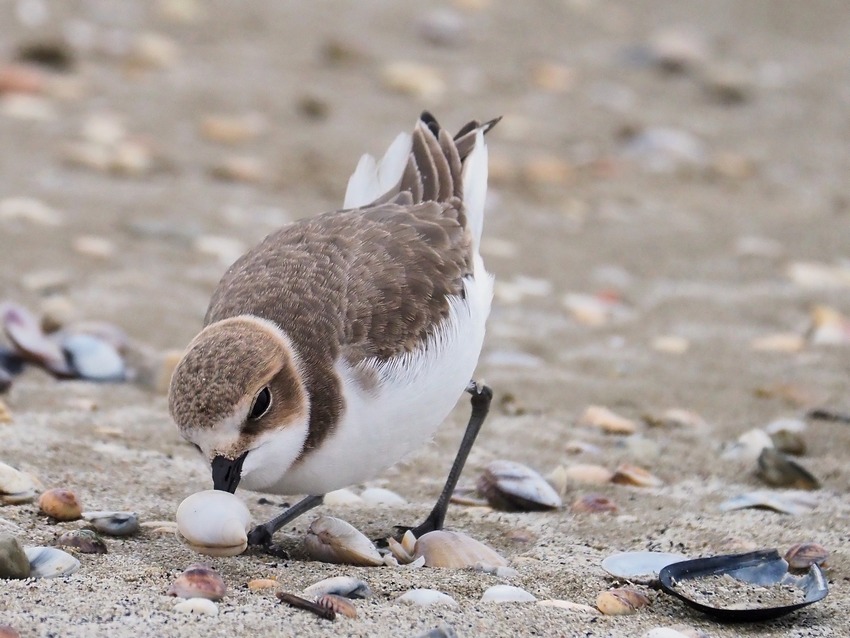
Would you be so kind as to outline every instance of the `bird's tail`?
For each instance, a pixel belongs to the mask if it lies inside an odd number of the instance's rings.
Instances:
[[[440,127],[436,119],[426,110],[419,118],[412,134],[403,133],[396,137],[380,161],[369,155],[364,155],[349,180],[344,203],[345,209],[391,202],[412,204],[427,201],[447,201],[454,197],[463,199],[468,225],[477,247],[481,237],[488,173],[488,157],[484,134],[496,125],[501,117],[482,123],[473,120],[467,124],[453,137]]]

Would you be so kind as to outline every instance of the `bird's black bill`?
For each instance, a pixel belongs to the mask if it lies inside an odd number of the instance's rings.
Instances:
[[[222,456],[216,456],[211,463],[212,474],[214,489],[234,493],[240,481],[241,476],[242,466],[247,455],[247,452],[233,460]]]

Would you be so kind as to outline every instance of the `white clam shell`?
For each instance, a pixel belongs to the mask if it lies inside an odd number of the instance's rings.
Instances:
[[[426,566],[432,567],[459,568],[473,567],[479,565],[488,566],[507,566],[507,561],[491,548],[472,538],[459,532],[444,530],[439,530],[426,533],[416,541],[414,558],[424,557]]]
[[[499,603],[514,602],[536,602],[537,598],[529,592],[521,588],[508,585],[495,585],[488,588],[483,594],[481,600],[483,602],[495,602]]]
[[[190,598],[174,605],[174,610],[182,613],[208,615],[218,615],[218,606],[211,600],[204,598]]]
[[[458,603],[450,596],[442,592],[431,589],[413,589],[400,596],[397,600],[407,604],[416,605],[425,607],[435,605],[446,605],[452,607],[457,607]]]
[[[251,523],[250,513],[245,504],[233,494],[218,490],[207,490],[190,495],[178,507],[176,518],[179,533],[191,548],[200,553],[215,556],[231,556],[241,554],[247,547],[247,531]]]
[[[405,505],[407,502],[402,496],[388,489],[376,487],[364,489],[360,497],[365,504],[374,505],[388,506],[392,507]]]
[[[379,566],[384,564],[383,558],[369,539],[359,531],[347,522],[337,518],[326,516],[320,516],[312,522],[304,541],[305,550],[310,557],[321,562],[370,566]]]
[[[66,552],[52,547],[26,547],[25,552],[30,563],[30,578],[49,578],[67,576],[76,572],[80,566],[80,561]]]
[[[33,500],[37,494],[38,487],[36,481],[30,476],[4,463],[0,462],[0,503],[9,504],[16,504],[25,503]]]

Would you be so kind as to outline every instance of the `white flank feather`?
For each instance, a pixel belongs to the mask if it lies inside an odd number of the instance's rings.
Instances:
[[[468,225],[473,237],[473,249],[477,251],[482,235],[484,220],[484,214],[488,177],[488,152],[483,132],[480,128],[476,134],[475,147],[464,162],[463,173],[463,198],[466,209]]]
[[[412,145],[412,136],[408,133],[400,133],[388,148],[380,162],[376,162],[373,156],[366,154],[362,156],[348,182],[343,207],[347,209],[360,207],[370,204],[399,183],[407,164]]]

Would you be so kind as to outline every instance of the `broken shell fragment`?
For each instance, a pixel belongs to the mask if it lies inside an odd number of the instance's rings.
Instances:
[[[824,546],[817,543],[809,542],[794,544],[787,552],[784,557],[792,570],[808,570],[814,563],[820,566],[824,565],[829,555],[829,551]]]
[[[637,430],[637,424],[632,420],[617,414],[605,407],[601,406],[592,405],[587,407],[578,420],[578,425],[590,426],[598,428],[604,432],[611,434],[634,434]]]
[[[641,487],[659,487],[664,485],[664,481],[650,473],[648,470],[631,464],[623,463],[615,471],[611,479],[611,483]]]
[[[726,512],[739,509],[752,508],[769,509],[782,513],[797,516],[811,512],[817,505],[818,501],[816,496],[807,492],[795,491],[787,491],[780,493],[765,490],[749,492],[732,497],[719,505],[720,510]]]
[[[628,588],[622,588],[601,592],[599,593],[596,600],[596,606],[603,614],[610,615],[622,615],[633,614],[641,608],[649,604],[649,598],[642,593],[634,589]]]
[[[310,586],[303,591],[303,597],[310,599],[316,599],[324,595],[329,594],[341,596],[348,598],[366,598],[371,596],[372,592],[368,584],[364,581],[355,577],[345,576],[336,576],[319,581]]]
[[[247,583],[248,589],[252,591],[259,591],[267,589],[271,589],[277,587],[278,583],[275,579],[263,578],[253,579]]]
[[[233,494],[218,490],[207,490],[190,495],[178,507],[176,518],[179,533],[192,549],[200,553],[215,556],[231,556],[241,554],[247,547],[247,533],[251,520],[250,513],[244,503]]]
[[[774,486],[810,490],[814,490],[820,487],[819,481],[807,470],[774,448],[764,448],[758,458],[758,468],[759,476],[767,483]]]
[[[103,540],[92,530],[83,529],[81,530],[71,530],[60,535],[54,542],[54,546],[71,548],[85,554],[107,554],[107,548]]]
[[[137,514],[133,512],[107,511],[82,512],[82,518],[87,521],[96,530],[104,534],[111,536],[126,536],[134,534],[139,530],[140,526]]]
[[[73,491],[62,488],[54,488],[44,492],[40,497],[38,502],[40,510],[45,514],[59,521],[71,521],[81,518],[82,508],[78,498]]]
[[[553,488],[539,473],[524,465],[511,461],[500,460],[489,463],[478,481],[478,491],[485,497],[493,508],[508,511],[540,511],[560,508],[562,504],[561,498]]]
[[[618,507],[614,501],[605,496],[597,494],[588,494],[580,497],[572,503],[571,510],[576,513],[605,513],[609,512],[613,513],[618,511]]]
[[[514,602],[536,602],[537,598],[529,592],[521,588],[508,585],[494,585],[485,590],[481,598],[481,602],[495,602],[499,603]]]
[[[508,562],[491,548],[476,540],[460,532],[441,530],[428,532],[418,539],[415,546],[414,558],[424,557],[426,567],[460,568],[472,567],[477,565],[492,566],[507,566]]]
[[[304,547],[307,554],[313,559],[329,563],[371,566],[384,565],[383,558],[378,552],[371,540],[347,522],[337,518],[326,516],[320,516],[312,522],[304,541]]]
[[[203,598],[215,601],[222,599],[226,592],[226,585],[220,575],[208,566],[201,564],[193,564],[184,571],[172,584],[166,595],[189,599],[194,598]]]
[[[635,551],[614,554],[604,559],[601,564],[603,569],[616,578],[643,584],[648,584],[658,579],[659,572],[668,565],[689,559],[682,554],[646,551]]]
[[[0,503],[7,504],[19,504],[28,502],[33,500],[37,493],[37,485],[33,478],[26,474],[4,463],[0,462]]]
[[[30,564],[30,578],[47,578],[67,576],[76,572],[80,568],[80,563],[77,559],[66,552],[52,547],[26,547],[25,551]]]
[[[357,611],[355,606],[349,599],[333,594],[324,594],[316,600],[317,604],[335,613],[351,618],[357,618]]]

